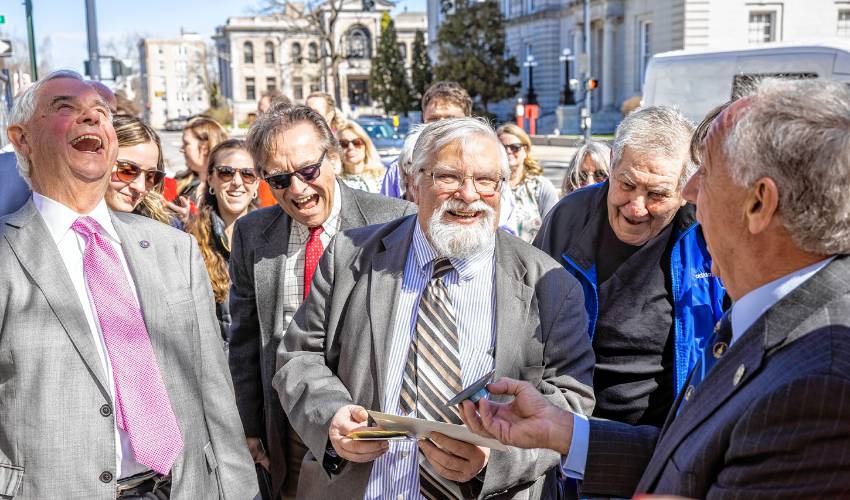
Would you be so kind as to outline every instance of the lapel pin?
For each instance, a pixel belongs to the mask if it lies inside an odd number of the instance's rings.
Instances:
[[[150,242],[146,240],[140,240],[139,243],[140,247],[145,249],[149,247],[150,246]]]
[[[733,386],[737,386],[741,381],[744,375],[746,370],[745,365],[741,364],[737,369],[734,375],[733,380]]]
[[[685,392],[684,399],[687,401],[689,401],[695,391],[695,387],[693,385],[689,385]]]
[[[725,353],[728,348],[728,343],[720,341],[714,344],[713,349],[713,355],[715,359],[719,359]]]

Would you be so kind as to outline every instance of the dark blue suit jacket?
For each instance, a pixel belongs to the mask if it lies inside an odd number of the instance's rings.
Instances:
[[[5,153],[0,153],[0,217],[14,212],[23,206],[31,194],[31,190],[18,172],[16,158],[14,152],[9,152]]]

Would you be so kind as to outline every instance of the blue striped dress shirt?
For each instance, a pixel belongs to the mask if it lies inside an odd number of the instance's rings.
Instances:
[[[469,385],[494,368],[495,326],[494,262],[495,235],[482,251],[467,260],[449,258],[454,268],[443,279],[456,314],[456,320],[460,342],[459,348],[463,388]],[[432,274],[434,261],[438,256],[417,222],[412,239],[412,250],[408,255],[403,273],[401,292],[393,324],[391,348],[388,359],[382,409],[388,413],[399,414],[399,398],[408,351],[415,328],[420,297]],[[390,442],[389,451],[375,461],[365,495],[365,499],[420,499],[418,467],[419,460],[425,460],[424,456],[420,457],[416,443],[412,441]]]

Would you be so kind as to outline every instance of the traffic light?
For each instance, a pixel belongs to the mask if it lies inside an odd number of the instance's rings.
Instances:
[[[588,91],[592,91],[597,89],[599,85],[599,81],[596,79],[592,79],[592,78],[587,80],[586,85],[586,90]]]

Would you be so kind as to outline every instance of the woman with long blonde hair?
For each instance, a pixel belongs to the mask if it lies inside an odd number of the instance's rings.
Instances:
[[[343,151],[342,162],[343,170],[339,177],[342,182],[351,187],[372,193],[379,193],[386,169],[382,163],[379,155],[369,136],[361,126],[353,121],[346,121],[339,128],[336,133],[340,146]]]

